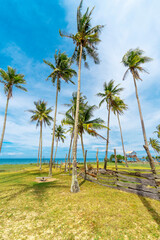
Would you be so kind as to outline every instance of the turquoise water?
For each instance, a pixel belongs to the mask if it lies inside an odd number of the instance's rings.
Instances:
[[[0,165],[7,164],[26,164],[37,163],[37,158],[0,158]],[[58,163],[65,162],[65,158],[58,158],[57,157],[56,162],[58,161]],[[96,159],[94,158],[88,158],[87,160],[88,164],[90,162],[96,162]],[[42,161],[44,163],[49,163],[50,158],[43,158]],[[83,158],[78,158],[77,161],[80,162],[84,162]],[[102,158],[100,158],[99,161],[102,162],[105,160]],[[135,161],[137,160],[133,159],[129,159],[128,157],[129,162],[130,160]],[[143,161],[145,160],[140,158],[138,158]],[[114,162],[114,158],[112,161]]]
[[[0,161],[0,165],[7,164],[26,164],[37,163],[37,158],[1,158]],[[65,162],[65,158],[58,158],[57,157],[56,162],[58,161],[58,163]],[[49,163],[50,158],[49,160],[49,158],[46,158],[42,159],[42,162],[45,163]],[[93,159],[91,159],[91,158],[86,161],[88,162],[94,162],[97,160]],[[78,161],[78,162],[82,162],[84,161],[83,158],[79,158]],[[103,161],[103,159],[100,159],[100,161]]]

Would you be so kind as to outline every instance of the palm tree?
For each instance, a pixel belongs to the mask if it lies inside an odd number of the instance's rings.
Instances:
[[[96,95],[102,98],[102,99],[99,105],[100,108],[102,104],[102,103],[106,102],[107,104],[108,115],[107,132],[106,150],[104,161],[104,169],[108,168],[107,167],[107,161],[108,151],[109,139],[109,135],[110,119],[110,112],[112,108],[116,104],[115,101],[115,96],[119,95],[120,93],[120,92],[124,89],[119,87],[120,84],[119,84],[115,86],[114,83],[115,82],[114,80],[110,80],[108,84],[105,81],[104,86],[104,91],[103,93],[99,93]]]
[[[127,168],[128,166],[125,150],[124,147],[123,138],[121,125],[119,115],[125,114],[124,113],[124,111],[128,109],[127,103],[126,105],[123,100],[118,97],[115,97],[114,102],[115,100],[115,103],[113,107],[112,106],[112,110],[117,117],[119,125],[121,137],[122,146],[124,157],[125,162],[126,166]]]
[[[159,141],[153,138],[149,138],[149,145],[151,145],[154,151],[159,154],[160,152],[160,145]]]
[[[57,107],[58,97],[58,93],[60,90],[61,83],[61,79],[65,81],[66,83],[70,82],[74,84],[74,83],[71,79],[76,73],[71,67],[71,58],[68,57],[65,53],[61,53],[59,50],[58,54],[56,50],[54,57],[55,59],[55,64],[54,66],[51,62],[44,60],[43,60],[46,64],[50,66],[53,71],[48,77],[47,79],[51,78],[53,85],[54,85],[57,79],[56,96],[55,109],[54,118],[53,131],[51,148],[50,165],[49,174],[51,177],[52,173],[52,165],[53,155],[54,145],[55,129],[56,123]]]
[[[69,101],[72,103],[68,104],[63,104],[68,107],[69,107],[69,108],[66,113],[67,113],[71,114],[72,118],[74,118],[76,111],[77,94],[77,92],[73,92],[72,95],[72,99]],[[71,133],[71,137],[69,151],[68,155],[67,164],[70,163],[70,156],[72,144],[74,133],[74,127],[70,129],[69,132]],[[82,108],[83,110],[83,105],[84,105],[88,103],[84,102],[86,100],[86,96],[85,96],[80,93],[79,109],[79,113],[81,110]]]
[[[88,64],[86,60],[87,59],[87,55],[93,58],[94,62],[98,65],[99,61],[96,45],[100,42],[99,35],[103,27],[102,25],[98,25],[94,27],[91,27],[91,17],[94,7],[90,12],[88,7],[86,11],[83,15],[82,12],[82,6],[83,0],[81,0],[79,6],[77,10],[77,33],[75,34],[68,34],[70,35],[62,34],[60,30],[60,35],[63,37],[67,37],[72,39],[74,44],[76,44],[72,59],[77,61],[78,69],[78,81],[77,100],[76,107],[75,124],[74,131],[73,152],[73,162],[72,177],[71,192],[79,192],[79,186],[77,178],[77,164],[76,160],[77,156],[77,147],[78,127],[79,105],[80,97],[81,75],[81,64],[82,60],[84,60],[85,66],[88,67]]]
[[[160,138],[160,123],[156,128],[157,130],[153,132],[156,133],[157,133],[157,137]]]
[[[98,129],[107,128],[103,125],[104,123],[105,122],[101,119],[100,118],[92,119],[93,115],[93,111],[97,108],[96,107],[94,104],[93,106],[83,105],[83,107],[80,105],[81,112],[80,110],[79,115],[78,132],[79,134],[81,139],[81,143],[83,155],[83,158],[85,158],[85,153],[84,149],[83,136],[84,133],[88,133],[90,135],[103,138],[100,134],[98,134],[96,130]],[[73,117],[68,113],[66,113],[66,117],[67,118],[63,119],[62,123],[71,126],[71,132],[74,126],[75,121]]]
[[[46,125],[50,126],[51,125],[51,121],[53,121],[53,119],[50,115],[51,111],[52,113],[52,108],[48,108],[47,110],[47,103],[44,101],[40,100],[34,103],[36,110],[27,110],[33,114],[31,117],[31,121],[36,121],[36,127],[40,126],[40,134],[39,141],[40,157],[40,171],[42,167],[42,131],[43,123],[45,127]],[[39,150],[38,152],[38,159],[39,157]]]
[[[61,141],[64,143],[65,138],[66,138],[64,134],[65,134],[65,131],[61,125],[60,125],[56,127],[55,130],[56,145],[56,148],[54,157],[54,161],[53,161],[55,164],[55,160],[58,146],[58,142]]]
[[[0,82],[4,84],[4,91],[7,97],[7,99],[5,111],[5,115],[4,120],[2,133],[1,137],[0,146],[0,152],[1,152],[4,136],[6,124],[7,116],[8,106],[10,98],[12,97],[13,87],[15,87],[24,91],[26,91],[28,90],[21,85],[26,84],[26,82],[24,78],[24,75],[16,73],[16,69],[11,68],[13,67],[8,66],[7,71],[5,71],[2,69],[0,69],[0,77],[3,79],[0,79]]]
[[[146,134],[143,117],[142,114],[141,107],[139,99],[137,87],[136,80],[142,80],[139,73],[144,72],[148,73],[147,72],[141,65],[148,62],[152,60],[151,58],[144,56],[143,55],[144,51],[143,51],[138,48],[134,49],[130,49],[124,56],[123,55],[122,62],[127,69],[124,75],[123,80],[124,80],[129,72],[132,74],[134,83],[136,96],[138,105],[141,122],[142,129],[144,140],[144,149],[145,149],[148,156],[151,168],[153,173],[155,173],[155,167],[154,162],[149,150]]]

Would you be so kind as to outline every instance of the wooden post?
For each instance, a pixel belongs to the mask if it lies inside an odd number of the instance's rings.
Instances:
[[[118,181],[118,171],[117,162],[116,149],[114,149],[115,161],[116,175],[117,179],[116,177],[116,185]]]
[[[84,180],[86,180],[86,162],[87,150],[85,151],[84,164]]]
[[[69,176],[70,174],[71,161],[70,156],[69,159],[69,164],[68,162],[69,166]]]
[[[58,167],[58,159],[57,161],[57,169]]]
[[[97,162],[97,174],[98,176],[99,169],[99,165],[98,152],[98,147],[97,150],[96,156]]]

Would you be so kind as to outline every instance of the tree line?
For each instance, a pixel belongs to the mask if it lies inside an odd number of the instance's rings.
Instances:
[[[106,105],[106,109],[108,113],[108,117],[107,126],[104,125],[104,121],[100,118],[93,119],[93,111],[97,108],[95,105],[91,106],[88,103],[85,96],[82,96],[81,89],[81,82],[82,60],[84,63],[85,67],[89,67],[87,60],[89,56],[94,61],[95,65],[100,63],[99,59],[97,46],[100,42],[100,34],[104,27],[104,25],[97,25],[93,27],[91,23],[91,19],[94,8],[90,9],[88,8],[83,14],[82,9],[83,0],[81,0],[77,10],[77,33],[65,34],[60,30],[59,32],[61,37],[66,37],[72,40],[75,47],[72,57],[70,57],[64,52],[56,51],[54,57],[54,63],[46,60],[42,60],[51,68],[51,72],[46,80],[51,80],[52,84],[56,86],[56,95],[54,111],[54,118],[51,117],[52,108],[48,108],[46,102],[41,100],[34,102],[35,110],[28,110],[33,114],[31,117],[31,121],[36,121],[36,125],[40,127],[40,132],[38,154],[40,157],[40,165],[41,167],[42,153],[42,127],[48,125],[53,121],[53,127],[51,149],[49,168],[49,175],[52,176],[53,155],[54,151],[55,139],[56,137],[56,147],[61,138],[62,142],[65,138],[63,126],[56,126],[57,110],[58,96],[61,89],[61,81],[68,83],[75,84],[72,79],[73,77],[78,75],[78,83],[77,90],[72,96],[71,102],[68,106],[70,107],[61,123],[70,126],[71,139],[69,148],[68,161],[71,153],[71,146],[73,157],[71,192],[79,192],[79,185],[77,177],[77,142],[78,136],[80,136],[83,155],[84,157],[84,151],[83,136],[85,132],[93,136],[97,136],[106,140],[106,148],[104,160],[104,169],[107,169],[107,161],[109,141],[110,125],[110,113],[113,112],[117,118],[120,130],[125,163],[128,166],[124,148],[122,130],[120,122],[120,117],[128,107],[125,103],[123,99],[120,98],[120,94],[123,90],[120,84],[116,85],[114,79],[104,83],[103,92],[97,94],[101,99],[99,104],[99,108],[104,102]],[[147,154],[153,174],[155,171],[155,167],[154,162],[149,150],[145,127],[141,109],[137,86],[137,81],[142,79],[140,74],[147,71],[142,66],[146,63],[152,60],[152,59],[144,55],[144,51],[138,48],[134,49],[130,49],[122,58],[122,63],[127,69],[122,80],[125,80],[129,72],[133,78],[141,123],[144,140],[144,148]],[[22,74],[17,74],[16,70],[9,66],[7,71],[0,69],[0,82],[4,84],[4,89],[7,99],[4,121],[0,145],[0,153],[1,151],[5,130],[7,117],[7,113],[9,101],[12,96],[13,86],[27,92],[27,90],[23,85],[27,83]],[[107,130],[107,139],[100,135],[96,130],[106,128]],[[78,74],[76,72],[72,67],[73,62],[78,65]]]

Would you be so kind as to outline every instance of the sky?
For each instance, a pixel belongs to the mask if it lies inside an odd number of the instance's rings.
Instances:
[[[56,50],[65,51],[70,57],[74,49],[74,43],[69,39],[61,38],[59,34],[59,29],[69,33],[76,33],[76,11],[80,1],[72,0],[30,0],[26,1],[18,0],[0,0],[0,24],[1,28],[0,35],[0,68],[7,70],[7,65],[17,69],[17,73],[25,74],[27,93],[13,88],[13,96],[10,100],[9,104],[6,129],[5,134],[1,157],[6,158],[32,158],[37,157],[39,138],[39,128],[36,128],[36,124],[30,122],[31,115],[27,110],[35,108],[33,102],[41,99],[47,101],[48,107],[53,107],[54,111],[56,89],[49,81],[44,81],[51,72],[50,68],[43,63],[43,59],[48,60],[54,63],[54,54]],[[159,12],[160,6],[160,2],[156,0],[100,0],[84,0],[83,7],[83,12],[88,6],[91,8],[95,6],[92,19],[92,25],[104,24],[105,26],[100,36],[101,42],[98,47],[100,61],[100,65],[95,65],[91,59],[89,59],[90,70],[86,69],[82,63],[82,79],[81,92],[87,96],[89,104],[98,106],[100,99],[95,95],[99,92],[103,92],[103,86],[104,82],[108,82],[112,79],[115,80],[115,84],[121,84],[124,90],[121,96],[128,105],[128,109],[123,116],[120,117],[126,151],[135,150],[139,156],[146,155],[143,149],[143,137],[132,76],[129,74],[126,80],[122,81],[123,75],[126,69],[121,62],[123,56],[129,49],[138,47],[144,50],[146,55],[154,59],[152,62],[146,64],[145,68],[149,71],[149,74],[141,74],[143,81],[137,83],[140,100],[146,128],[147,138],[157,136],[153,133],[156,127],[160,122],[160,111],[159,107],[160,97],[160,86],[159,82],[160,74],[160,33],[159,29],[160,23]],[[72,92],[77,90],[77,77],[73,77],[75,85],[62,83],[61,91],[58,100],[58,109],[57,124],[61,124],[65,111],[68,109],[63,105],[70,102]],[[99,150],[99,157],[103,158],[105,154],[105,148],[106,142],[102,139],[89,136],[85,133],[84,138],[85,149],[88,150],[88,157],[93,158],[96,156],[97,147]],[[111,113],[110,130],[109,154],[113,154],[113,149],[117,148],[117,153],[122,154],[121,140],[117,118]],[[50,158],[52,126],[43,128],[43,158]],[[1,134],[4,117],[6,98],[2,84],[0,84],[0,132]],[[64,143],[59,142],[59,147],[57,153],[57,157],[64,157],[68,151],[70,137],[69,132]],[[95,111],[95,117],[101,117],[107,124],[107,112],[106,103]],[[82,157],[81,143],[79,138],[78,145],[78,157]],[[106,129],[99,132],[105,137],[107,137]],[[72,66],[77,72],[77,65]],[[151,154],[155,153],[151,150]]]

